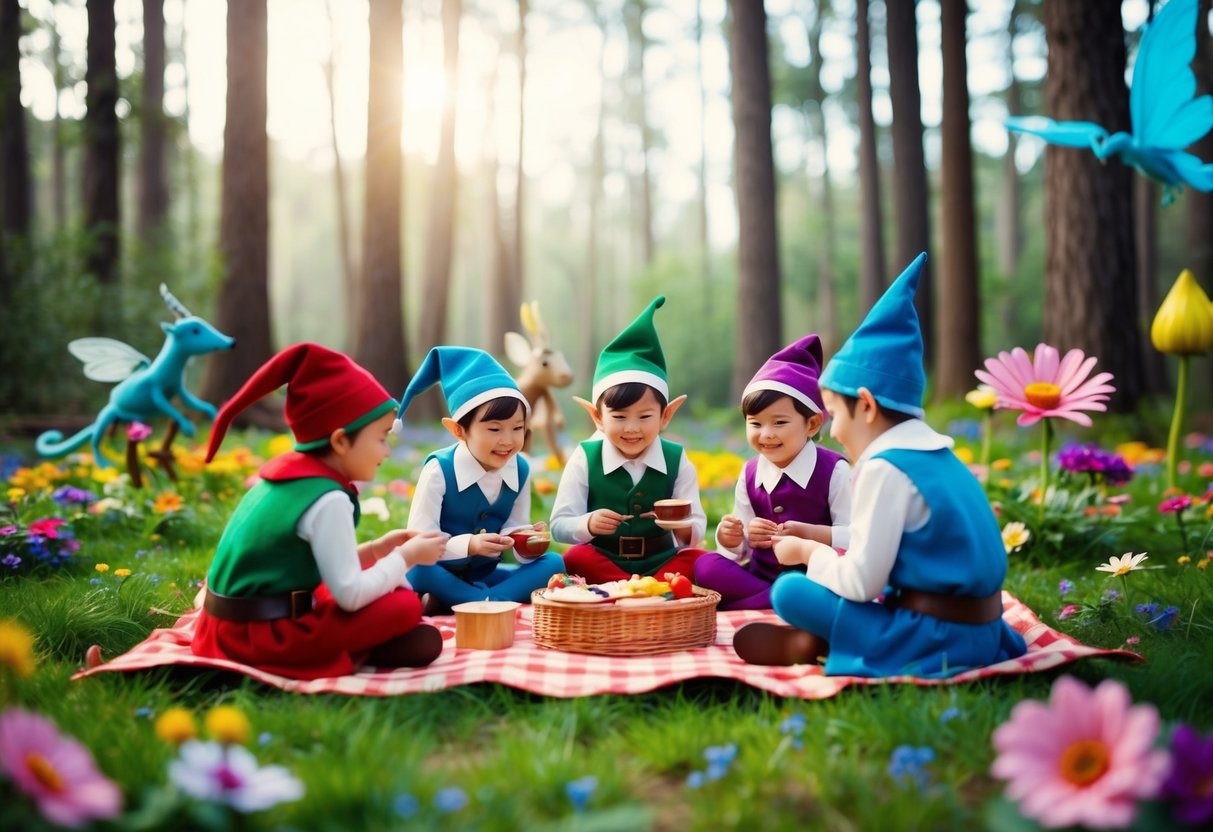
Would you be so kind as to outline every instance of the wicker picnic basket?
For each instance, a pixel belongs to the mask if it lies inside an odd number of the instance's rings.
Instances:
[[[717,592],[696,587],[692,598],[657,604],[633,605],[626,603],[577,604],[550,600],[544,596],[544,589],[532,593],[534,642],[542,646],[570,652],[609,655],[650,655],[708,646],[716,640],[716,608],[722,597]]]

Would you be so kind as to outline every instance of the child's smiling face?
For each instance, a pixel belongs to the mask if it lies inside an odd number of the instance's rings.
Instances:
[[[822,421],[821,414],[814,414],[812,418],[807,418],[797,411],[790,396],[782,396],[760,412],[746,416],[746,434],[748,443],[753,449],[779,468],[783,468],[791,463],[820,428]]]
[[[606,438],[625,458],[636,459],[643,455],[656,439],[668,420],[653,389],[647,389],[640,399],[625,408],[615,409],[602,402],[595,422]]]
[[[525,410],[520,401],[514,415],[499,420],[479,421],[480,411],[468,426],[461,437],[476,460],[487,470],[499,470],[514,456],[521,451],[525,438],[526,425]],[[481,407],[491,407],[491,402]]]

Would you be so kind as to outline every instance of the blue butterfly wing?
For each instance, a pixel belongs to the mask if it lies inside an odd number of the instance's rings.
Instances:
[[[1034,116],[1010,117],[1005,122],[1007,129],[1037,136],[1057,145],[1091,149],[1093,140],[1101,140],[1109,137],[1106,129],[1096,123],[1073,121],[1060,122],[1044,117]]]
[[[1182,182],[1196,190],[1207,192],[1213,190],[1213,163],[1205,163],[1196,156],[1184,152],[1172,151],[1169,155],[1169,160],[1178,173]]]
[[[1190,66],[1195,54],[1195,40],[1198,0],[1169,0],[1144,31],[1136,59],[1130,92],[1130,106],[1134,140],[1138,146],[1182,150],[1213,128],[1213,101],[1206,96],[1195,100],[1196,80]]]

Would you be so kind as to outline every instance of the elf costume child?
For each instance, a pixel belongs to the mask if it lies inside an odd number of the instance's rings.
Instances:
[[[274,458],[260,469],[260,481],[245,494],[225,529],[207,577],[207,586],[191,649],[195,655],[232,660],[289,678],[308,679],[349,674],[364,662],[380,666],[419,666],[432,662],[442,651],[442,637],[435,628],[419,623],[422,612],[418,594],[401,586],[407,569],[415,562],[432,562],[441,553],[442,536],[398,530],[359,547],[354,533],[360,514],[355,480],[369,480],[390,451],[386,442],[397,403],[370,374],[347,357],[317,344],[303,343],[286,348],[261,367],[217,414],[205,460],[213,459],[234,416],[279,387],[287,384],[285,417],[296,440],[295,450]]]
[[[451,416],[441,421],[458,442],[428,455],[424,463],[411,503],[408,527],[419,530],[437,530],[450,535],[439,563],[412,567],[407,576],[416,592],[429,595],[426,611],[441,611],[460,603],[484,600],[529,602],[531,594],[564,568],[560,555],[550,553],[531,556],[515,550],[516,565],[501,563],[502,552],[515,544],[508,534],[521,531],[544,532],[544,525],[530,523],[531,491],[530,465],[520,452],[524,443],[529,405],[515,382],[494,358],[480,349],[445,346],[432,348],[402,396],[395,427],[399,431],[405,411],[416,396],[435,384],[440,384]]]
[[[654,313],[666,300],[659,296],[601,352],[593,379],[592,402],[576,399],[597,425],[598,433],[579,445],[566,464],[555,500],[551,521],[553,539],[575,544],[564,553],[565,569],[594,583],[625,579],[634,574],[663,576],[668,572],[691,577],[694,561],[705,551],[692,546],[706,531],[706,518],[700,502],[697,473],[681,446],[658,436],[687,397],[683,395],[667,404],[669,392],[664,355],[653,323]],[[669,497],[689,501],[692,513],[684,522],[660,523],[651,513],[655,502]]]

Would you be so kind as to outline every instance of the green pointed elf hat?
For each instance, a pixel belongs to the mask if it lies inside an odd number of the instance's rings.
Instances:
[[[665,303],[665,296],[657,296],[639,316],[604,347],[600,354],[594,374],[591,399],[596,403],[604,392],[613,386],[630,382],[641,382],[658,390],[665,399],[669,398],[665,359],[653,320],[655,311]]]

